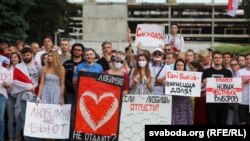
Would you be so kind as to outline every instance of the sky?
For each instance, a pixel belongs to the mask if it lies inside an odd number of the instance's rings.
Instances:
[[[178,4],[179,3],[212,3],[213,0],[176,0]],[[144,2],[159,3],[165,3],[166,0],[136,0],[136,2]],[[96,2],[125,2],[128,0],[96,0]],[[226,3],[229,1],[227,0],[214,0],[215,3]],[[87,0],[67,0],[70,2],[82,2]]]

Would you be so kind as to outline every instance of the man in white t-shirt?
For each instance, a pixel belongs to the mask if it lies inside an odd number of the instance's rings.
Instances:
[[[49,53],[47,52],[53,49],[53,43],[52,39],[53,41],[52,37],[48,36],[47,35],[44,39],[44,43],[43,46],[44,44],[44,49],[38,52],[37,53],[34,58],[35,62],[36,60],[38,64],[41,65],[41,56],[45,53]]]
[[[154,84],[153,90],[152,94],[160,95],[164,95],[165,94],[164,89],[164,84],[166,75],[166,71],[170,69],[168,65],[165,65],[164,59],[164,53],[162,49],[160,48],[155,48],[153,52],[153,60],[151,64],[150,65],[150,69],[152,77]]]
[[[239,110],[239,120],[240,124],[245,125],[249,124],[249,115],[250,117],[249,111],[250,113],[249,109],[250,101],[249,97],[250,93],[250,53],[246,55],[246,67],[241,69],[237,72],[237,76],[235,77],[239,77],[242,78],[242,88],[243,86],[242,93],[242,101],[243,102],[239,103],[238,112]]]

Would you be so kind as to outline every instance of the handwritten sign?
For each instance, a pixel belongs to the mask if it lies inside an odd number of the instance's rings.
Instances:
[[[168,70],[166,73],[166,79],[165,90],[165,94],[170,95],[187,96],[200,97],[201,89],[201,77],[202,73],[200,72],[179,71],[176,71]]]
[[[81,72],[80,71],[78,81],[78,94],[76,110],[75,129],[73,135],[73,139],[78,140],[91,141],[95,140],[96,141],[118,141],[118,131],[120,110],[121,100],[121,87],[123,83],[123,78],[118,76],[102,74]]]
[[[139,24],[137,25],[136,34],[135,44],[136,46],[139,42],[143,45],[141,46],[151,46],[158,47],[160,45],[164,45],[165,34],[165,30],[164,26],[155,24]]]
[[[172,105],[172,97],[170,96],[145,95],[136,95],[130,94],[132,95],[123,96],[122,108],[121,115],[120,125],[119,136],[119,141],[141,141],[145,140],[144,137],[145,129],[145,125],[154,124],[158,124],[156,125],[162,124],[166,125],[167,124],[171,125]]]
[[[10,83],[14,82],[13,81],[13,76],[11,72],[6,69],[1,69],[0,72],[0,83],[3,83],[4,81]]]
[[[40,138],[61,139],[68,139],[69,137],[69,130],[70,120],[71,106],[70,104],[62,105],[64,106],[53,104],[45,104],[39,103],[41,104],[36,105],[36,103],[31,102],[27,102],[26,115],[24,131],[24,135],[27,136]]]
[[[206,102],[209,103],[238,103],[242,101],[242,79],[240,78],[207,78],[206,91]]]

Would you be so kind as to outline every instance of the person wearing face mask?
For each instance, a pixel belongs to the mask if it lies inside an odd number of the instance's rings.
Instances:
[[[123,69],[125,62],[125,55],[121,54],[117,54],[119,55],[113,56],[112,55],[111,60],[113,67],[110,69],[105,71],[105,74],[109,74],[114,75],[122,76],[124,80],[123,83],[122,89],[123,91],[123,95],[129,94],[128,93],[129,89],[129,74],[125,71]]]
[[[169,66],[164,64],[164,51],[160,48],[155,48],[153,52],[153,60],[151,64],[150,62],[150,69],[152,76],[153,83],[154,85],[152,94],[160,95],[164,95],[164,88],[166,73],[167,70],[170,70]]]
[[[131,71],[130,78],[130,84],[129,82],[130,92],[128,93],[133,94],[151,94],[152,92],[153,87],[152,80],[151,72],[149,68],[149,64],[148,59],[146,54],[138,54],[136,60],[136,64],[135,68]]]

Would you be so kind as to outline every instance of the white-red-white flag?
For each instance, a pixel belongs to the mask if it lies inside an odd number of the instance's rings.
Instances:
[[[25,65],[26,64],[21,63],[17,65],[13,70],[13,81],[11,93],[14,94],[24,91],[33,89],[34,87],[34,86],[30,77],[29,76],[27,68]]]
[[[238,9],[238,0],[228,0],[228,9],[227,14],[230,16],[235,17],[236,14]]]

